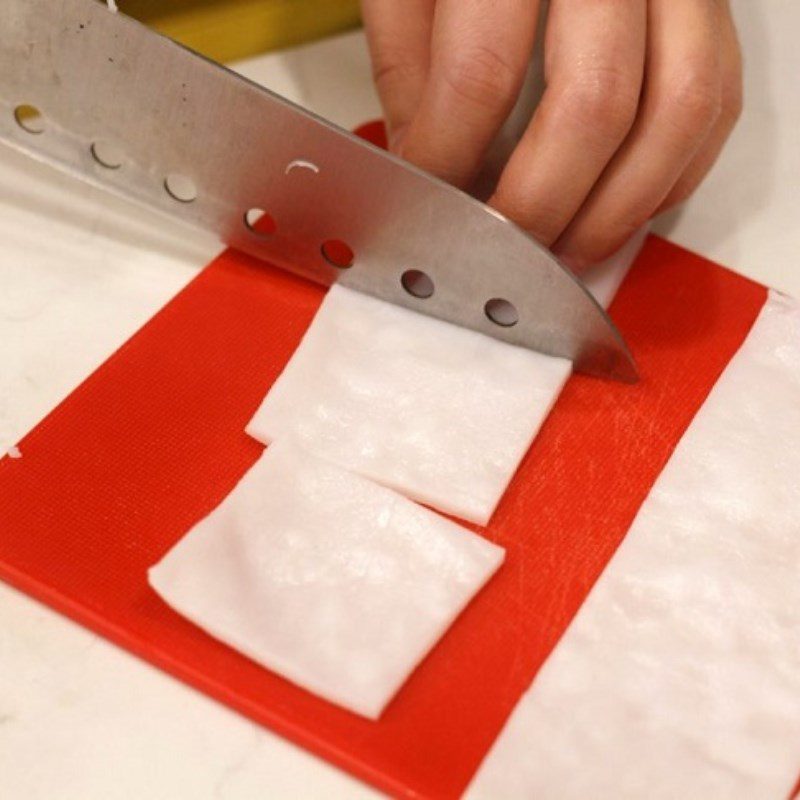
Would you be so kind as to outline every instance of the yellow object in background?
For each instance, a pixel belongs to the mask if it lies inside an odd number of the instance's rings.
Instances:
[[[276,49],[306,42],[355,27],[361,21],[358,0],[117,0],[121,11],[144,22],[156,30],[217,61],[228,62]]]

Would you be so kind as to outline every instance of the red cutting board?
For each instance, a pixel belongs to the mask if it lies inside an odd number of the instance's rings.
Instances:
[[[403,797],[455,798],[463,791],[515,704],[566,627],[628,529],[642,501],[693,416],[749,330],[766,298],[765,288],[657,238],[650,237],[610,310],[638,360],[643,380],[635,387],[578,376],[571,378],[488,527],[479,532],[508,549],[505,564],[434,649],[377,722],[362,719],[301,690],[217,642],[170,610],[147,585],[146,570],[218,503],[259,456],[261,449],[242,429],[296,347],[322,299],[324,290],[230,250],[211,264],[20,443],[23,458],[0,460],[0,577],[236,709],[390,793]]]

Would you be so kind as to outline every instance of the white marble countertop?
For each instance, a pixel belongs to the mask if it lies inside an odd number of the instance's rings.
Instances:
[[[8,587],[0,583],[0,772],[3,797],[23,800],[223,798],[368,798],[376,793],[342,773]],[[218,248],[213,240],[185,235],[150,214],[135,209],[0,148],[0,449],[13,444],[205,264]],[[675,241],[768,284],[800,296],[798,201],[800,197],[800,93],[795,90],[800,61],[795,32],[800,30],[800,6],[794,0],[734,1],[748,66],[746,110],[729,148],[708,182],[681,214],[660,221],[655,228]],[[242,64],[242,71],[347,127],[378,114],[369,80],[363,38],[356,34],[294,52]]]

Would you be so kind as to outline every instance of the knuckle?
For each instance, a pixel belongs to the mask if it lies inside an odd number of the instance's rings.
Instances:
[[[722,110],[722,92],[721,83],[713,70],[699,69],[687,69],[684,73],[673,80],[666,93],[665,110],[673,120],[677,126],[691,135],[698,134],[706,130],[716,121]]]
[[[587,125],[620,140],[627,134],[635,119],[639,100],[639,86],[626,75],[616,69],[601,69],[584,70],[565,84],[559,93],[559,102],[570,119],[580,125]]]
[[[373,57],[372,68],[372,75],[375,83],[380,91],[391,88],[416,75],[417,67],[406,59],[401,52],[385,51]]]
[[[522,79],[522,69],[518,69],[505,58],[494,50],[485,46],[478,46],[467,50],[446,60],[442,67],[443,78],[454,93],[463,100],[477,105],[510,107],[519,91]]]

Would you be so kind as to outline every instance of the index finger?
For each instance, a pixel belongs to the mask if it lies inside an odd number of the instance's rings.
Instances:
[[[390,146],[396,145],[419,106],[428,75],[434,7],[435,0],[362,0],[362,11],[372,64],[373,76],[383,109]]]
[[[519,92],[532,51],[538,14],[538,0],[509,0],[499,3],[476,0],[439,0],[434,14],[429,77],[419,107],[407,130],[400,152],[406,159],[448,181],[461,186],[467,184],[477,171],[488,147],[509,113]]]

